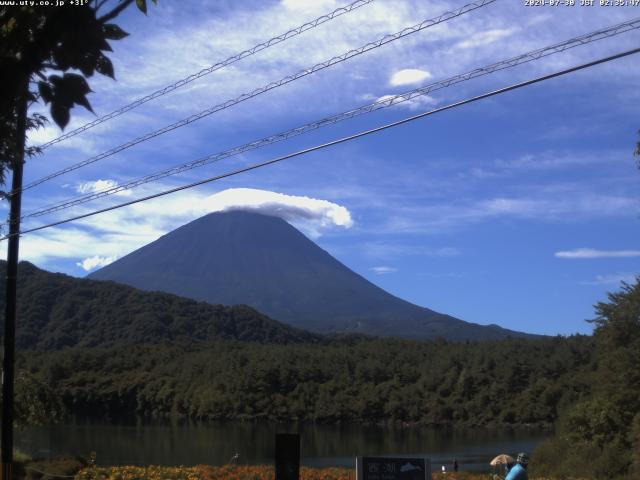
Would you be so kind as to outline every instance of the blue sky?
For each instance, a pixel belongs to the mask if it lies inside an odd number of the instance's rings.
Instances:
[[[638,76],[640,57],[635,56],[450,111],[368,137],[216,183],[23,237],[20,256],[46,269],[81,276],[212,210],[246,208],[281,214],[350,268],[399,297],[468,321],[545,334],[590,333],[594,304],[640,272],[640,175],[632,153],[637,136]],[[640,9],[631,7],[525,7],[521,1],[501,1],[302,79],[25,192],[25,212],[238,145],[513,56],[639,16]],[[93,77],[91,103],[100,115],[347,3],[330,1],[285,0],[268,2],[159,2],[146,17],[132,9],[119,22],[132,35],[113,45],[117,81]],[[379,0],[202,79],[50,149],[26,165],[27,182],[100,153],[133,138],[436,15],[462,6],[464,2]],[[638,46],[639,32],[635,31],[432,93],[429,97],[380,111],[57,214],[25,222],[27,228],[141,196],[334,139],[552,71]],[[61,134],[51,125],[29,137],[35,145]],[[78,108],[68,130],[95,118]]]

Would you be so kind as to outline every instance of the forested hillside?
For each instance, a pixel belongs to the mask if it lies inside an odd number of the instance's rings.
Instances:
[[[97,347],[178,341],[184,343],[225,339],[279,343],[322,341],[322,337],[277,322],[249,307],[213,305],[159,292],[146,292],[130,287],[109,282],[92,281],[44,271],[27,262],[21,262],[19,268],[18,299],[18,318],[16,342],[17,349],[57,349],[73,346]],[[0,289],[4,290],[6,262],[0,263]],[[4,296],[0,296],[0,311],[4,312]]]
[[[401,422],[428,425],[551,425],[562,411],[590,392],[593,343],[591,337],[573,337],[472,343],[424,342],[384,339],[333,340],[322,345],[305,343],[285,345],[222,341],[188,346],[158,345],[100,348],[71,348],[60,351],[23,353],[21,364],[47,384],[55,385],[72,411],[113,417],[135,415],[178,415],[204,419],[266,419],[279,421],[308,420],[323,422]]]

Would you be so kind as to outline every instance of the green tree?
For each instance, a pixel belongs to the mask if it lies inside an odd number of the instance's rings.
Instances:
[[[62,419],[66,412],[61,398],[50,385],[28,371],[22,370],[16,375],[16,409],[15,422],[17,426],[38,425],[50,423]]]
[[[537,452],[533,463],[540,462],[539,474],[549,474],[581,476],[600,479],[621,478],[637,478],[640,465],[640,458],[637,453],[640,448],[640,276],[634,286],[623,282],[621,291],[608,294],[608,302],[600,302],[595,306],[596,318],[592,321],[595,325],[596,358],[598,366],[594,376],[593,394],[591,398],[578,404],[561,417],[557,437],[543,445]],[[552,452],[557,452],[552,456],[558,464],[550,464],[551,457],[545,458]]]

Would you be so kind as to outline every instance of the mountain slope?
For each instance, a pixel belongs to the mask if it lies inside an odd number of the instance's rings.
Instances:
[[[58,349],[70,346],[104,346],[168,342],[189,342],[221,339],[276,343],[316,342],[321,340],[319,336],[281,324],[246,306],[229,307],[209,304],[158,292],[144,292],[126,285],[75,278],[42,270],[27,262],[21,262],[19,266],[17,327],[16,344],[19,349]],[[5,289],[6,262],[0,261],[0,288]],[[4,312],[4,296],[0,296],[0,311]]]
[[[509,335],[523,335],[497,326],[482,326],[465,322],[407,302],[386,292],[352,271],[280,218],[241,211],[209,214],[179,228],[90,275],[91,279],[116,281],[146,290],[167,292],[216,304],[248,304],[271,317],[298,327],[323,332],[347,332],[426,339],[440,337],[454,340],[502,338]]]

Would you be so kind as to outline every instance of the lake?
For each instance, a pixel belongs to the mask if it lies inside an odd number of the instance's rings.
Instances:
[[[275,433],[300,433],[302,464],[315,467],[334,466],[355,467],[355,456],[424,456],[430,458],[434,469],[439,470],[443,464],[449,470],[454,458],[458,460],[461,470],[487,471],[489,459],[500,453],[516,454],[520,451],[531,452],[538,443],[549,436],[549,432],[518,431],[499,429],[480,429],[474,430],[399,428],[347,425],[280,424],[262,423],[197,423],[185,421],[114,423],[76,419],[70,422],[53,426],[32,428],[16,432],[16,447],[34,456],[43,457],[70,454],[86,457],[95,450],[99,465],[150,464],[172,465],[225,464],[238,452],[240,464],[273,464],[274,439]]]

